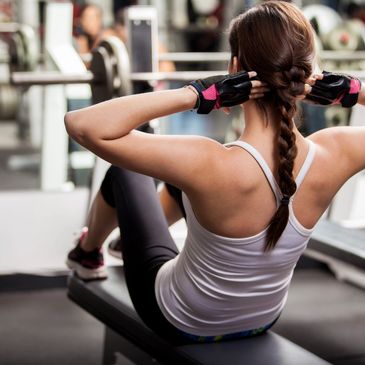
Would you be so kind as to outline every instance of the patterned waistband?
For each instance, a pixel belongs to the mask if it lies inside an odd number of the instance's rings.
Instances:
[[[184,337],[195,342],[204,343],[220,342],[221,341],[237,339],[239,338],[252,337],[262,334],[274,325],[278,319],[279,315],[274,321],[269,324],[263,326],[258,328],[244,331],[227,334],[215,336],[203,336],[193,335],[180,330],[179,329],[179,333]]]

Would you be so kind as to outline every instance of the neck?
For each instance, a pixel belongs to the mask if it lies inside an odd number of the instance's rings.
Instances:
[[[244,104],[243,109],[244,113],[245,127],[240,138],[252,143],[256,145],[267,145],[269,140],[274,141],[276,130],[272,116],[272,113],[268,113],[269,120],[266,120],[263,114],[257,107],[254,101],[249,101]],[[272,146],[272,143],[268,144]]]
[[[250,142],[258,146],[267,147],[276,145],[275,140],[276,142],[277,129],[275,125],[274,112],[269,110],[267,114],[267,120],[264,114],[259,110],[254,101],[249,101],[244,104],[243,108],[245,123],[245,127],[240,137],[240,139]],[[293,130],[296,136],[297,143],[301,144],[304,140],[304,138],[297,129],[295,124]]]

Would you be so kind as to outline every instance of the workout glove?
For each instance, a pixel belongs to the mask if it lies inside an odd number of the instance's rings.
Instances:
[[[251,92],[252,84],[250,80],[255,80],[255,77],[250,79],[249,74],[244,71],[234,74],[215,76],[197,80],[190,83],[189,85],[193,87],[197,91],[198,95],[197,103],[195,106],[198,114],[207,114],[214,109],[217,109],[221,107],[229,107],[240,104],[248,100]]]
[[[323,80],[317,80],[313,86],[311,92],[305,98],[317,104],[326,105],[331,105],[340,104],[344,107],[352,107],[357,103],[360,90],[361,90],[361,83],[359,79],[347,75],[339,74],[323,71]]]

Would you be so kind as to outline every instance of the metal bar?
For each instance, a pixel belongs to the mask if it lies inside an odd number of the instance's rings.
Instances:
[[[168,53],[160,53],[158,56],[158,60],[161,61],[184,62],[228,62],[230,58],[230,52],[170,52]],[[90,62],[92,58],[92,53],[84,53],[79,55],[84,62]]]
[[[84,74],[66,74],[55,71],[47,71],[45,72],[13,72],[11,75],[11,82],[13,85],[26,86],[36,85],[67,84],[92,83],[94,80],[94,76],[90,71]],[[221,71],[186,71],[162,73],[132,73],[130,77],[132,81],[190,81],[196,79],[227,73],[226,69]]]
[[[160,73],[162,72],[154,73],[131,73],[131,81],[189,81],[201,78],[225,74],[227,74],[227,70],[218,70],[216,71],[183,71]],[[334,70],[331,72],[347,74],[358,78],[365,81],[365,71],[351,70]]]
[[[230,52],[205,52],[207,53],[199,52],[194,52],[186,53],[182,52],[180,53],[163,53],[159,55],[159,61],[163,61],[182,62],[186,63],[193,62],[218,62],[225,63],[229,62],[230,58]],[[319,53],[320,60],[324,61],[365,61],[365,51],[323,51]],[[91,62],[92,58],[92,53],[86,53],[84,54],[80,54],[80,58],[81,58],[83,62]],[[9,63],[9,56],[1,55],[0,58],[0,63]],[[44,60],[44,55],[40,54],[39,57],[39,61],[41,64]]]
[[[183,71],[169,72],[147,73],[131,73],[131,81],[189,81],[202,78],[219,75],[226,74],[228,70],[220,70],[216,71]]]
[[[11,75],[11,83],[14,85],[24,86],[41,85],[46,85],[69,84],[76,84],[89,83],[93,82],[94,78],[93,74],[90,72],[83,74],[66,74],[56,71],[48,71],[44,72],[13,72]]]
[[[230,59],[230,52],[173,52],[175,53],[169,52],[171,53],[159,53],[159,61],[187,62],[228,62]]]
[[[167,53],[160,53],[158,56],[158,60],[160,61],[185,62],[183,63],[196,62],[229,62],[231,56],[230,52],[169,52]],[[365,60],[365,51],[319,51],[319,58],[324,61],[360,61]],[[80,56],[84,62],[90,62],[92,58],[92,53],[85,53]]]
[[[363,51],[322,51],[318,54],[321,60],[330,61],[364,61],[365,59],[365,52]]]
[[[89,71],[84,74],[65,74],[56,71],[48,72],[13,72],[11,75],[11,84],[16,85],[23,86],[61,84],[73,84],[90,83],[94,82],[94,75]],[[217,71],[184,71],[161,73],[162,72],[154,73],[132,73],[130,76],[131,81],[188,81],[227,73],[227,70],[219,70]],[[362,80],[365,81],[365,71],[344,70],[334,71],[335,72],[349,74]]]
[[[159,61],[185,62],[228,62],[231,56],[230,52],[170,52],[168,53],[163,53],[159,54]],[[365,59],[365,51],[320,51],[319,54],[320,59],[325,60],[350,61],[361,60]]]

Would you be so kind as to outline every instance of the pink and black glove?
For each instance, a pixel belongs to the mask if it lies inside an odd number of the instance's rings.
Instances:
[[[316,81],[312,88],[311,92],[307,94],[306,99],[320,105],[333,105],[340,104],[344,107],[352,107],[357,103],[360,90],[361,90],[361,83],[359,79],[347,75],[334,73],[323,71],[323,78]]]
[[[198,95],[197,105],[195,105],[198,114],[207,114],[214,109],[218,109],[222,107],[231,107],[243,103],[249,99],[252,87],[252,82],[249,80],[257,80],[256,77],[251,78],[248,72],[244,71],[234,74],[215,76],[197,80],[190,83],[189,85],[193,87],[197,91]]]

